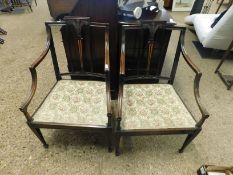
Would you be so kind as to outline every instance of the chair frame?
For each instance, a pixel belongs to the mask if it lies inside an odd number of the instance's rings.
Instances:
[[[121,136],[129,136],[152,135],[159,135],[182,134],[188,134],[188,135],[182,146],[179,150],[179,153],[182,153],[189,143],[199,134],[202,129],[203,122],[209,117],[209,114],[202,104],[199,91],[199,84],[202,74],[199,69],[191,60],[191,59],[186,52],[184,45],[184,39],[186,28],[177,26],[168,26],[164,23],[154,21],[150,21],[150,26],[147,20],[144,24],[143,20],[141,23],[133,24],[122,24],[121,43],[120,68],[119,77],[119,92],[118,99],[117,112],[115,120],[116,121],[115,136],[115,155],[118,156],[120,155],[120,142]],[[200,120],[196,124],[194,128],[177,128],[171,129],[173,128],[157,129],[137,129],[123,130],[121,127],[122,114],[122,110],[123,88],[124,84],[129,84],[136,81],[136,83],[143,82],[144,80],[148,80],[151,82],[156,82],[159,80],[164,80],[168,82],[168,84],[173,84],[178,64],[180,55],[181,52],[184,58],[184,59],[189,66],[195,74],[194,85],[194,93],[195,99],[200,111],[202,116]],[[180,31],[179,39],[173,64],[171,72],[170,77],[163,77],[159,75],[153,76],[146,75],[137,77],[138,76],[130,77],[125,76],[125,36],[125,31],[132,29],[141,29],[146,27],[147,29],[149,26],[151,32],[148,44],[148,60],[152,59],[151,58],[154,46],[154,34],[158,28],[162,28],[166,30],[176,30]],[[150,61],[147,62],[150,63]]]
[[[105,23],[98,23],[90,22],[90,17],[68,17],[63,20],[65,21],[49,22],[45,23],[47,35],[47,40],[46,47],[41,54],[32,64],[29,68],[31,74],[32,80],[31,89],[29,95],[20,107],[20,111],[24,114],[27,120],[27,123],[30,128],[42,143],[45,148],[48,148],[48,144],[46,143],[44,138],[40,130],[41,128],[54,129],[72,129],[84,131],[99,132],[103,132],[107,134],[108,140],[108,148],[109,152],[112,151],[112,134],[113,130],[112,123],[111,97],[110,92],[110,72],[109,49],[109,25]],[[37,88],[37,73],[36,69],[45,58],[49,51],[50,49],[53,64],[56,78],[57,82],[56,82],[51,90],[45,98],[37,109],[38,110],[59,80],[66,76],[75,76],[78,78],[87,78],[90,80],[98,80],[106,82],[107,110],[106,116],[108,120],[107,126],[105,127],[100,126],[96,125],[82,125],[62,123],[42,122],[37,122],[33,121],[33,116],[36,112],[36,111],[31,116],[28,111],[28,108]],[[53,36],[52,37],[51,26],[58,25],[62,26],[69,25],[74,25],[75,29],[80,29],[77,33],[77,46],[79,50],[79,54],[80,63],[84,62],[83,61],[82,48],[83,43],[83,39],[81,35],[81,29],[83,25],[87,25],[91,27],[97,27],[105,29],[105,51],[104,74],[95,73],[91,72],[86,72],[82,68],[81,71],[61,73],[59,67],[54,45]],[[76,80],[70,80],[73,81],[78,81]]]
[[[233,75],[224,75],[220,69],[222,65],[229,56],[231,51],[233,47],[233,39],[229,46],[227,50],[225,52],[215,71],[215,73],[217,73],[222,81],[225,85],[227,88],[227,90],[230,90],[233,85]]]

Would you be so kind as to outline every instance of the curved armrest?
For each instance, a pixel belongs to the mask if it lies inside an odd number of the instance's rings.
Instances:
[[[31,89],[29,94],[25,101],[22,104],[19,109],[20,109],[20,111],[24,113],[27,120],[31,120],[31,118],[28,112],[27,113],[27,109],[35,93],[37,86],[37,75],[36,68],[44,59],[48,53],[48,52],[50,48],[51,33],[47,33],[47,40],[46,47],[40,55],[32,64],[29,68],[29,69],[31,73],[32,80]]]
[[[208,112],[203,105],[201,101],[201,99],[199,91],[199,85],[202,74],[199,69],[191,60],[186,51],[184,46],[184,42],[185,30],[181,30],[180,41],[180,45],[182,54],[186,62],[189,66],[195,73],[194,86],[194,93],[195,99],[202,115],[202,117],[198,122],[196,125],[197,127],[201,127],[205,120],[209,117],[209,113]]]
[[[47,38],[46,47],[40,55],[32,64],[30,67],[30,69],[35,69],[43,60],[46,56],[50,48],[50,45],[51,35],[48,31],[47,33]]]

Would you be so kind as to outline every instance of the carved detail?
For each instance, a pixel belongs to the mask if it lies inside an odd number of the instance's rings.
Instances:
[[[155,42],[153,41],[149,41],[148,44],[148,50],[147,65],[147,75],[149,73],[151,61],[153,53],[154,45],[155,47]]]
[[[63,20],[66,21],[66,24],[74,27],[76,36],[79,39],[81,39],[82,30],[83,26],[91,24],[90,23],[90,17],[79,17],[65,16]]]

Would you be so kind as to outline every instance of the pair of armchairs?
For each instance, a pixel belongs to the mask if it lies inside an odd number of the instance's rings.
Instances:
[[[153,21],[142,22],[135,24],[121,24],[121,45],[119,79],[119,87],[117,109],[111,109],[115,106],[111,104],[110,83],[109,38],[109,29],[108,24],[90,22],[90,18],[70,17],[65,17],[63,21],[55,22],[46,22],[47,38],[46,48],[35,62],[31,65],[30,70],[32,78],[32,84],[30,93],[26,101],[21,105],[20,109],[24,114],[27,120],[27,124],[47,149],[48,145],[44,139],[40,130],[42,128],[69,129],[75,129],[84,131],[103,132],[108,139],[108,150],[112,151],[112,143],[114,143],[116,156],[120,154],[120,137],[127,135],[133,136],[138,135],[185,134],[188,135],[183,145],[179,151],[181,153],[185,148],[198,134],[201,130],[204,122],[209,115],[201,102],[199,91],[199,83],[202,75],[200,71],[192,62],[185,50],[184,43],[185,28],[176,26],[167,27],[166,23]],[[161,76],[157,73],[151,74],[151,66],[154,58],[152,53],[157,52],[161,49],[156,42],[156,33],[158,29],[163,30],[179,30],[180,34],[176,52],[170,76]],[[186,62],[196,75],[194,81],[194,95],[198,106],[202,115],[200,120],[196,121],[184,104],[172,85],[174,81],[177,68],[181,52]],[[64,27],[70,27],[74,33],[74,43],[78,54],[77,61],[80,65],[75,69],[69,67],[69,72],[61,73],[55,49],[55,45],[51,28],[58,25]],[[35,93],[37,86],[37,74],[36,69],[45,58],[50,49],[57,82],[44,100],[34,114],[30,115],[27,109]],[[148,34],[148,42],[145,43],[145,52],[141,59],[146,58],[147,65],[137,64],[136,68],[143,67],[134,75],[127,76],[127,58],[126,47],[130,47],[127,43],[127,33],[133,30],[146,31]],[[95,73],[92,62],[95,58],[93,54],[90,54],[90,45],[91,37],[88,35],[93,28],[97,28],[103,31],[104,43],[104,52],[103,50],[104,63],[102,66],[103,73]]]

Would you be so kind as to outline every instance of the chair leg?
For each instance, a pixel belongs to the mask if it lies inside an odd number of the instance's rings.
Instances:
[[[31,11],[32,13],[33,11],[31,5],[28,0],[26,0],[27,3]]]
[[[35,0],[35,4],[37,7],[37,0]]]
[[[111,131],[109,135],[108,133],[108,152],[112,152],[113,148],[112,147],[112,133]]]
[[[200,128],[200,130],[196,130],[194,133],[190,134],[188,134],[188,135],[181,148],[180,150],[179,148],[179,153],[183,153],[184,149],[191,143],[194,138],[198,135],[201,130]]]
[[[232,41],[227,49],[224,54],[223,57],[222,57],[220,62],[215,71],[215,73],[218,73],[220,68],[224,62],[228,57],[230,53],[231,49],[232,51],[233,45],[233,39]]]
[[[120,147],[119,149],[120,145],[120,140],[121,136],[120,135],[116,135],[115,138],[115,155],[118,156],[120,155]]]
[[[44,148],[48,148],[48,145],[45,140],[39,128],[35,128],[35,127],[28,123],[28,125],[33,132],[38,138],[41,142],[43,144]]]

